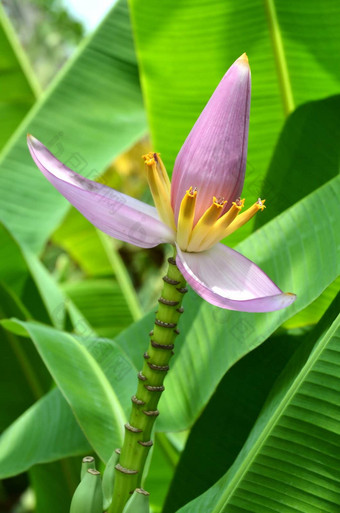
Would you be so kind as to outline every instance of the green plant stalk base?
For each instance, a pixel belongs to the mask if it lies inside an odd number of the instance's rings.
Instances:
[[[181,305],[184,294],[187,290],[185,281],[175,263],[176,251],[173,257],[168,259],[169,263],[168,271],[164,279],[163,289],[159,301],[159,305],[153,330],[150,333],[150,341],[148,349],[144,356],[144,364],[142,370],[138,375],[138,385],[136,395],[132,397],[132,410],[129,423],[125,425],[125,437],[123,446],[120,451],[119,461],[116,467],[113,500],[107,513],[122,513],[124,506],[135,489],[141,486],[143,471],[148,453],[152,445],[151,434],[154,423],[159,413],[157,407],[161,395],[164,389],[163,383],[169,367],[169,362],[172,355],[175,339],[178,334],[177,325],[180,317],[183,312]]]

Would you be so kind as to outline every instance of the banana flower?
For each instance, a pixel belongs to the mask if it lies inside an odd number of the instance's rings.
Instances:
[[[143,248],[150,248],[162,243],[169,243],[177,247],[176,263],[183,276],[197,294],[210,303],[226,309],[250,312],[269,312],[289,306],[297,298],[294,294],[282,292],[274,282],[254,263],[236,251],[219,242],[242,226],[260,210],[265,209],[264,200],[259,199],[249,208],[243,212],[244,200],[240,198],[244,182],[247,151],[251,80],[247,55],[243,54],[227,71],[193,127],[177,156],[171,184],[159,153],[150,153],[144,156],[147,177],[156,208],[99,183],[90,180],[76,173],[64,165],[40,142],[32,136],[28,135],[28,146],[34,160],[39,169],[57,190],[95,226],[110,236]]]

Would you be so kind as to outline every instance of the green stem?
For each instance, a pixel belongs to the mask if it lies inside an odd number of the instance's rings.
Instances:
[[[168,259],[169,265],[167,275],[163,278],[164,283],[155,322],[154,328],[150,333],[150,343],[147,351],[144,355],[144,364],[142,370],[138,375],[138,385],[136,394],[132,398],[132,410],[129,422],[125,427],[125,438],[120,453],[119,462],[116,466],[116,471],[112,504],[107,513],[121,513],[128,499],[135,488],[140,487],[144,467],[149,450],[152,445],[151,434],[155,420],[159,413],[157,407],[159,400],[164,389],[163,382],[169,368],[168,364],[173,352],[174,343],[178,332],[176,327],[182,312],[181,304],[185,291],[185,281],[175,263],[176,251],[173,257]]]

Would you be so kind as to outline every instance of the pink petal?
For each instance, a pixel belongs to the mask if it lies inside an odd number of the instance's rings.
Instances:
[[[190,286],[204,299],[210,303],[225,309],[249,312],[267,312],[281,309],[290,305],[296,298],[295,294],[283,293],[262,270],[251,261],[236,251],[222,244],[217,244],[211,249],[201,253],[191,253],[183,252],[177,246],[177,257],[176,262],[179,269]]]
[[[251,82],[250,71],[247,59],[244,53],[229,69],[219,84],[185,141],[178,155],[175,163],[172,181],[172,205],[177,219],[181,201],[186,191],[192,186],[198,188],[195,222],[211,204],[214,196],[228,201],[228,209],[231,204],[241,193],[243,186],[247,152]]]
[[[102,184],[90,180],[74,172],[58,161],[48,149],[34,137],[28,135],[28,146],[35,163],[44,175],[59,192],[95,226],[112,237],[145,248],[153,247],[164,242],[174,242],[174,233],[159,219],[156,209],[140,201],[130,197]]]

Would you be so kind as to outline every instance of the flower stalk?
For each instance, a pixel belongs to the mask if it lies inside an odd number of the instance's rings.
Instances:
[[[157,407],[159,400],[164,389],[164,380],[169,368],[169,362],[172,356],[176,337],[179,333],[177,327],[180,317],[183,312],[181,305],[184,294],[188,291],[185,287],[186,283],[176,264],[176,249],[174,255],[168,259],[169,265],[167,273],[163,278],[164,282],[157,312],[154,327],[150,334],[150,341],[148,349],[144,354],[144,365],[138,376],[137,392],[132,398],[132,409],[129,422],[125,426],[125,439],[119,455],[119,460],[116,466],[114,489],[112,503],[108,511],[110,513],[121,513],[127,501],[135,489],[141,486],[143,471],[148,454],[152,444],[151,435],[154,423],[159,414]]]

